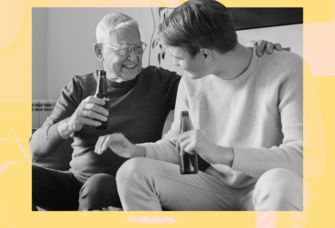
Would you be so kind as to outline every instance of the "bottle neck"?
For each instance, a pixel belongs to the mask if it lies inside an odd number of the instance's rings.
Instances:
[[[190,130],[191,129],[190,124],[189,118],[187,114],[187,117],[186,115],[182,115],[181,118],[180,132],[182,133]]]
[[[95,96],[101,98],[108,97],[107,84],[107,80],[106,75],[104,71],[98,71],[98,79],[97,88]]]

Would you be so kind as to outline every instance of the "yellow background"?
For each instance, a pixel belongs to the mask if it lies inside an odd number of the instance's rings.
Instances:
[[[0,91],[0,165],[13,161],[27,162],[29,151],[28,141],[31,134],[31,106],[32,70],[32,7],[149,7],[153,4],[151,0],[137,1],[125,0],[121,1],[111,0],[77,0],[18,0],[12,1],[0,0],[0,68],[1,72]],[[332,131],[335,125],[335,110],[333,102],[335,95],[335,68],[334,45],[335,39],[334,0],[304,1],[292,0],[270,1],[229,0],[221,2],[228,7],[304,7],[304,24],[313,26],[308,28],[304,33],[304,53],[316,49],[320,56],[314,61],[308,63],[313,71],[318,68],[323,68],[326,61],[333,59],[332,66],[327,75],[322,75],[313,79],[316,87],[323,122],[324,134],[314,136],[325,143],[325,157],[326,161],[322,176],[317,182],[310,182],[315,196],[315,202],[308,216],[307,227],[335,227],[335,218],[334,214],[335,198],[334,194],[335,154],[334,135]],[[16,209],[15,214],[3,214],[0,206],[0,227],[110,227],[124,227],[145,226],[138,223],[132,223],[128,221],[130,217],[151,216],[162,217],[167,216],[174,219],[176,223],[164,226],[182,227],[255,227],[255,212],[126,212],[92,212],[88,213],[80,212],[31,212],[31,171],[27,170],[18,170],[21,179],[13,178],[11,189],[5,197],[13,201],[12,208]],[[164,1],[160,3],[156,0],[154,6],[162,4],[174,6],[180,1]],[[304,112],[304,121],[314,122],[308,113]],[[308,103],[304,104],[304,110],[311,110],[316,107],[305,108]],[[24,188],[19,187],[18,182],[25,184]],[[308,134],[313,135],[313,132],[303,132]],[[21,102],[6,102],[13,100]],[[304,74],[311,74],[309,70]],[[8,223],[7,219],[14,222]],[[17,134],[15,139],[13,132]],[[17,140],[21,146],[19,148]]]

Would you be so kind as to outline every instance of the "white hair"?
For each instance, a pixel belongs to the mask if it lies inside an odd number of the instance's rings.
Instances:
[[[102,18],[99,23],[96,29],[96,34],[97,42],[100,43],[104,43],[115,31],[116,30],[129,27],[134,26],[138,29],[139,29],[138,23],[132,18],[130,16],[120,13],[110,13]]]

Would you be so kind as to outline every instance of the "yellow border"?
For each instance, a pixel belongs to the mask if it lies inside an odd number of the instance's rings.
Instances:
[[[31,91],[32,35],[32,7],[149,7],[153,4],[151,0],[142,1],[134,0],[115,1],[105,0],[86,1],[82,0],[20,0],[15,4],[24,4],[25,14],[24,24],[21,31],[9,46],[0,51],[0,66],[1,72],[0,95],[0,165],[13,161],[27,162],[27,158],[21,153],[22,149],[29,153],[28,141],[31,131]],[[12,186],[9,192],[0,191],[1,199],[5,195],[6,200],[10,201],[10,210],[16,211],[15,214],[3,214],[0,207],[0,227],[126,227],[141,226],[139,222],[145,220],[149,222],[160,217],[162,222],[171,224],[165,226],[182,227],[255,227],[255,212],[123,212],[92,212],[88,213],[78,212],[30,212],[31,198],[31,173],[29,168],[22,168],[13,172]],[[321,59],[325,56],[320,56],[320,62],[309,63],[311,71],[306,63],[304,69],[305,75],[311,79],[304,81],[304,122],[312,126],[304,134],[312,139],[313,143],[312,148],[325,144],[324,154],[320,156],[316,153],[316,161],[322,161],[322,156],[326,157],[326,167],[318,169],[318,164],[311,163],[311,175],[316,172],[315,178],[309,182],[313,190],[315,198],[315,203],[308,215],[308,222],[306,227],[335,227],[335,220],[333,214],[335,202],[333,182],[334,178],[334,155],[333,136],[335,109],[333,107],[335,78],[326,76],[334,75],[334,70],[324,77],[312,78],[311,72],[324,66]],[[330,30],[321,30],[322,34],[305,33],[304,38],[314,38],[313,44],[322,46],[325,37],[334,37],[334,0],[309,1],[297,0],[267,1],[257,0],[251,1],[239,0],[220,1],[228,7],[304,7],[304,22],[307,26],[311,23],[317,28],[327,25]],[[10,7],[10,14],[14,15],[14,18],[0,12],[0,20],[5,22],[9,27],[0,28],[1,33],[0,37],[10,33],[10,26],[16,26],[15,17],[16,12],[14,7]],[[312,120],[320,109],[325,134],[313,135],[313,126],[317,128],[322,123]],[[307,91],[313,90],[315,86],[319,102],[307,96]],[[156,4],[162,4],[175,6],[180,1],[164,0]],[[6,10],[10,1],[1,0],[0,5],[1,10]],[[21,138],[16,138],[12,131],[13,125],[16,132],[20,132]],[[334,38],[332,42],[326,46],[334,52]],[[304,53],[313,47],[304,45]],[[321,178],[318,177],[318,170],[323,171]],[[288,216],[284,213],[278,213],[279,216]],[[135,220],[143,216],[148,216],[140,220]],[[7,219],[15,222],[8,224]],[[0,169],[0,177],[2,172],[3,165]],[[23,182],[24,188],[19,187]],[[17,140],[22,147],[18,147]],[[13,101],[18,101],[14,105]]]

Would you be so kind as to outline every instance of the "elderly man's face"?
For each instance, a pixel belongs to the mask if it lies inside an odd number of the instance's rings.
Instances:
[[[133,48],[130,53],[124,56],[119,55],[115,50],[106,46],[103,46],[103,56],[104,60],[103,62],[104,68],[107,73],[107,78],[119,82],[131,80],[135,78],[140,72],[142,67],[142,54],[136,54]],[[107,44],[114,47],[119,47],[119,45],[134,45],[140,43],[141,41],[140,33],[136,27],[132,26],[132,27],[123,28],[116,31],[110,38],[106,43]]]

